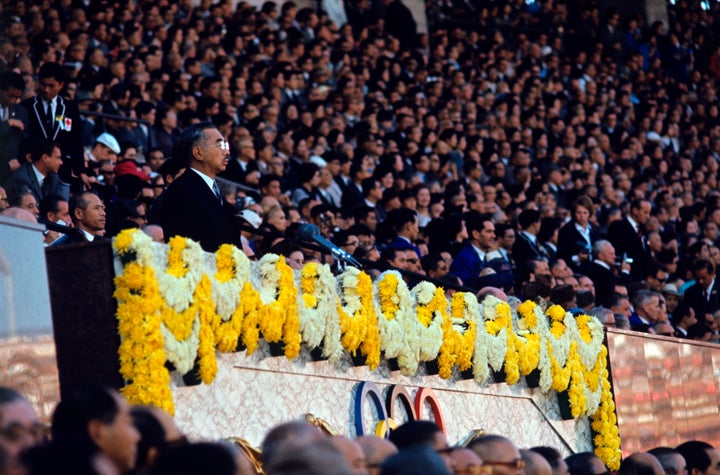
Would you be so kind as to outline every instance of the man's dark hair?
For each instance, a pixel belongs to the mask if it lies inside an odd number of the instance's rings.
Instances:
[[[197,146],[199,142],[204,139],[204,131],[208,129],[216,129],[216,126],[209,122],[202,122],[193,124],[184,129],[176,146],[174,156],[180,159],[188,166],[193,162],[193,148]]]
[[[692,309],[691,305],[688,301],[683,299],[684,300],[680,300],[675,308],[672,312],[671,319],[672,325],[676,326],[682,321],[684,317],[689,316]]]
[[[415,212],[413,210],[406,208],[399,208],[392,210],[388,213],[387,219],[392,225],[393,230],[396,233],[403,229],[407,223],[414,223],[417,219]]]
[[[443,261],[443,257],[438,253],[429,253],[422,257],[420,262],[423,269],[426,273],[433,272],[437,271],[439,263]]]
[[[396,260],[397,253],[401,251],[399,248],[388,247],[381,252],[380,259],[381,262],[385,262],[389,265],[392,265],[392,261]]]
[[[9,387],[4,386],[0,386],[0,406],[18,401],[26,401],[26,399],[21,393],[14,389]]]
[[[85,192],[77,194],[71,196],[69,202],[69,212],[72,220],[76,223],[75,210],[77,209],[86,210],[89,204],[86,196],[96,194],[90,191],[85,191]]]
[[[230,448],[216,442],[200,442],[196,443],[189,443],[167,448],[160,452],[154,464],[152,473],[158,475],[173,475],[177,474],[190,475],[198,475],[211,473],[215,475],[234,475],[236,471],[236,463]]]
[[[525,230],[535,223],[540,222],[541,218],[541,215],[539,211],[534,209],[526,209],[521,212],[518,219],[518,223],[523,230]]]
[[[539,446],[533,447],[530,450],[537,453],[543,457],[549,464],[554,471],[559,469],[562,457],[559,451],[553,447],[547,446]]]
[[[635,456],[640,454],[635,454],[623,459],[617,474],[622,475],[655,475],[654,467],[648,461]]]
[[[416,420],[407,422],[391,432],[389,439],[400,450],[410,447],[422,444],[430,444],[433,440],[437,433],[442,431],[435,422],[424,420]]]
[[[488,214],[482,214],[476,210],[471,210],[465,213],[465,219],[466,227],[469,236],[472,236],[472,231],[476,231],[481,232],[484,227],[484,223],[488,221],[492,222],[492,217]]]
[[[66,72],[63,66],[57,63],[53,62],[45,62],[40,68],[38,76],[40,80],[45,79],[51,78],[56,80],[59,82],[64,83],[66,79]]]
[[[570,475],[594,475],[595,469],[594,471],[593,461],[598,460],[597,456],[590,452],[583,452],[570,455],[565,460],[568,466],[568,471]]]
[[[60,202],[67,202],[67,200],[63,197],[55,194],[51,194],[42,199],[40,203],[40,217],[46,219],[48,213],[57,213],[59,210],[59,206]]]
[[[438,453],[429,447],[419,446],[415,446],[403,450],[389,457],[382,463],[381,470],[381,475],[413,475],[421,473],[425,475],[443,475],[450,473],[442,459]]]
[[[33,142],[31,146],[31,158],[33,162],[38,162],[45,153],[49,156],[54,152],[55,147],[59,147],[58,143],[54,141],[41,139]]]
[[[159,449],[165,446],[166,431],[160,422],[149,407],[137,406],[131,408],[131,415],[133,424],[140,434],[140,439],[137,446],[135,467],[142,468],[148,464],[148,455],[151,448]]]
[[[64,441],[85,444],[95,445],[88,432],[89,421],[98,420],[104,424],[112,424],[119,412],[120,408],[112,390],[99,386],[90,386],[76,389],[61,399],[56,408],[52,418],[52,437],[54,441],[62,442]]]
[[[714,449],[714,447],[706,442],[693,440],[694,441],[688,441],[675,448],[682,455],[686,462],[687,473],[692,473],[692,469],[696,469],[701,472],[703,472],[707,470],[711,463],[711,458],[707,452]]]
[[[700,258],[695,261],[692,265],[691,270],[694,275],[697,271],[705,270],[712,275],[715,271],[715,267],[712,261],[704,258]]]
[[[272,174],[263,174],[259,179],[258,186],[261,191],[262,191],[262,189],[267,187],[274,181],[280,182],[281,184],[281,179],[278,175]]]
[[[667,447],[657,447],[648,451],[648,453],[654,456],[660,463],[664,470],[666,475],[685,475],[686,472],[680,473],[680,469],[675,462],[676,458],[673,456],[681,454],[677,450]]]
[[[182,170],[187,167],[187,164],[181,160],[176,158],[169,158],[163,162],[157,171],[159,175],[166,179],[167,176],[176,177],[178,173]]]
[[[9,89],[17,89],[21,91],[25,90],[25,82],[22,76],[15,72],[10,71],[0,75],[0,90],[6,91]]]

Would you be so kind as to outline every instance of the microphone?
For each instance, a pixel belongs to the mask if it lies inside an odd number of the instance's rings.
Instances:
[[[363,267],[361,263],[350,254],[341,248],[326,239],[321,235],[318,227],[312,224],[302,224],[298,227],[297,236],[300,240],[307,241],[311,241],[316,243],[328,251],[335,258],[362,270]]]
[[[48,230],[57,232],[63,234],[72,234],[78,231],[76,228],[71,228],[71,227],[58,224],[43,218],[39,218],[38,221],[39,224],[45,225]]]

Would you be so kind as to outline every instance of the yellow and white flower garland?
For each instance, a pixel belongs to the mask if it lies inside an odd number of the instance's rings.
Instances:
[[[122,393],[133,403],[152,404],[173,412],[169,373],[164,364],[168,359],[181,373],[199,362],[199,375],[206,385],[214,379],[217,368],[214,351],[234,351],[241,340],[250,354],[256,349],[260,332],[267,341],[283,342],[286,357],[296,358],[302,341],[312,348],[322,343],[323,355],[337,361],[345,350],[353,354],[360,350],[372,370],[379,364],[382,350],[388,358],[395,354],[404,374],[413,375],[420,362],[437,358],[441,377],[449,378],[455,364],[463,371],[471,365],[475,381],[485,384],[491,371],[504,371],[509,385],[536,369],[540,372],[540,391],[568,391],[573,417],[590,416],[597,454],[612,471],[620,465],[620,441],[607,368],[602,326],[589,316],[574,317],[556,305],[544,312],[531,301],[520,304],[516,318],[507,303],[489,296],[480,305],[472,294],[457,293],[450,303],[435,285],[422,281],[411,292],[397,274],[386,272],[374,287],[368,275],[351,267],[335,280],[326,266],[310,263],[294,274],[281,256],[267,255],[254,267],[235,247],[223,246],[208,260],[196,243],[181,237],[172,238],[168,246],[156,245],[140,231],[126,230],[114,239],[114,248],[122,263],[115,281],[116,288],[118,328],[121,339],[119,353],[121,372],[127,383]]]

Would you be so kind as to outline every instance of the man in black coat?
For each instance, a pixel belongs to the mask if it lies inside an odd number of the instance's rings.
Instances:
[[[217,128],[210,123],[205,122],[192,125],[184,130],[178,144],[178,149],[189,167],[179,178],[171,183],[165,193],[160,213],[160,220],[166,241],[177,234],[198,241],[206,252],[214,252],[223,244],[228,243],[240,247],[240,233],[233,206],[222,198],[215,177],[227,168],[229,156],[229,145]]]
[[[20,74],[13,72],[8,72],[0,76],[0,184],[3,184],[13,171],[24,161],[21,155],[21,144],[27,129],[28,118],[25,108],[19,105],[25,86],[24,80]]]
[[[651,206],[649,200],[637,199],[631,202],[630,214],[621,220],[615,221],[611,223],[608,229],[608,239],[613,245],[618,255],[625,257],[632,258],[633,262],[631,270],[631,276],[637,280],[644,278],[646,272],[646,268],[651,259],[649,253],[646,251],[644,243],[644,226],[650,216]]]
[[[696,318],[699,322],[704,323],[712,320],[713,313],[720,308],[720,294],[718,291],[718,284],[715,272],[715,266],[711,260],[702,258],[696,261],[692,266],[692,272],[695,279],[696,283],[687,289],[684,294],[683,300],[689,302],[695,311]]]
[[[62,152],[63,165],[60,170],[60,176],[63,181],[73,184],[75,189],[81,188],[80,179],[89,188],[90,182],[84,171],[84,154],[80,130],[80,122],[77,105],[73,102],[63,99],[59,94],[65,84],[66,74],[63,66],[57,63],[47,62],[40,67],[38,83],[39,94],[26,100],[22,104],[28,113],[28,128],[25,149],[31,149],[32,145],[42,140],[56,141]]]
[[[621,283],[621,279],[615,274],[614,269],[616,265],[616,254],[613,246],[608,240],[598,240],[593,247],[593,255],[595,258],[592,263],[588,266],[587,273],[588,277],[593,281],[595,289],[595,300],[597,304],[610,309],[613,302],[613,295],[615,291],[615,286]],[[622,262],[623,270],[629,271],[629,264]]]

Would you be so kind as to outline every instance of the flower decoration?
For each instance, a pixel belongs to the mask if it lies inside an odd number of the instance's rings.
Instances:
[[[114,295],[118,302],[117,317],[121,342],[118,352],[121,374],[127,385],[121,390],[131,403],[155,405],[173,413],[173,405],[169,373],[164,364],[169,360],[181,374],[196,366],[201,380],[209,385],[217,374],[216,351],[235,351],[241,342],[249,355],[257,349],[260,337],[270,342],[282,342],[288,359],[297,358],[302,341],[310,348],[322,348],[323,356],[337,362],[345,352],[363,354],[370,369],[376,369],[382,354],[387,358],[396,357],[404,375],[415,376],[419,363],[437,358],[440,377],[451,378],[454,366],[463,371],[472,367],[475,382],[485,385],[491,371],[504,371],[507,384],[516,384],[521,376],[540,371],[539,391],[566,391],[573,417],[590,416],[596,453],[612,471],[620,465],[620,439],[607,366],[607,348],[603,345],[604,332],[601,323],[587,315],[574,316],[557,305],[545,311],[533,302],[520,303],[515,314],[507,303],[489,295],[480,305],[472,294],[457,292],[449,303],[442,290],[425,281],[418,284],[410,291],[398,272],[384,272],[374,286],[368,274],[350,267],[336,279],[325,264],[309,263],[300,271],[294,272],[281,256],[267,255],[253,266],[239,249],[222,245],[214,255],[204,253],[197,243],[178,236],[165,245],[153,243],[148,236],[136,230],[124,230],[114,239],[113,246],[118,258]]]

